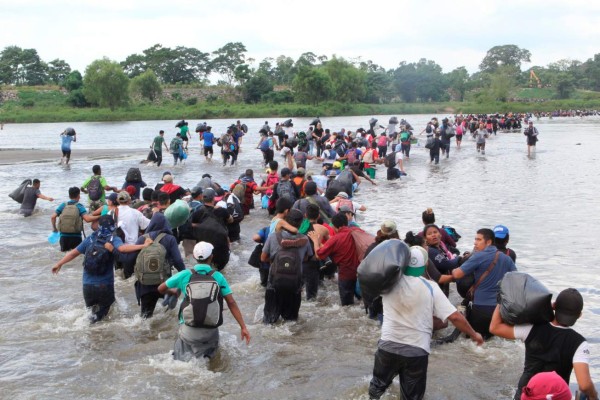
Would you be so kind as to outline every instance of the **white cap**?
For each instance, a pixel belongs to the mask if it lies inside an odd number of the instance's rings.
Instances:
[[[207,242],[198,242],[194,247],[193,251],[193,255],[196,260],[201,261],[207,260],[212,254],[214,247],[213,245]]]
[[[428,254],[426,250],[422,247],[418,246],[412,246],[410,249],[410,260],[408,266],[410,268],[420,268],[426,266],[428,259]]]

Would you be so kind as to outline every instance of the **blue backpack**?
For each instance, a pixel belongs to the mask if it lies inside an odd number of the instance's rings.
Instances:
[[[105,248],[104,245],[108,242],[112,242],[112,237],[104,239],[96,236],[93,240],[90,246],[88,246],[85,252],[83,264],[84,269],[88,274],[97,276],[106,274],[109,270],[113,268],[114,257],[112,252]]]
[[[261,151],[265,151],[269,150],[271,146],[270,141],[271,143],[271,139],[269,138],[265,138],[267,139],[263,140],[259,147]]]

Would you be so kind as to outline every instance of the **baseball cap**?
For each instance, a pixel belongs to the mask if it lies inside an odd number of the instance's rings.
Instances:
[[[522,391],[521,400],[545,400],[550,398],[553,400],[571,400],[571,393],[568,384],[554,371],[549,372],[542,372],[537,374],[532,377]]]
[[[428,253],[423,247],[419,246],[412,246],[410,249],[410,258],[408,268],[421,268],[425,267],[428,261]]]
[[[306,174],[306,170],[303,168],[301,167],[297,169],[297,175],[304,176]]]
[[[388,236],[393,234],[397,232],[397,226],[395,222],[390,220],[385,220],[381,225],[380,229],[383,234]]]
[[[164,177],[166,175],[171,175],[171,172],[169,171],[165,171],[162,176]]]
[[[116,192],[112,192],[111,194],[107,196],[107,200],[110,200],[113,204],[117,204],[117,200],[118,194]]]
[[[123,204],[131,201],[131,197],[127,191],[120,191],[117,197],[117,201],[121,204]]]
[[[339,212],[342,213],[349,213],[347,212],[354,214],[352,215],[356,214],[354,212],[349,206],[345,205],[339,208]]]
[[[109,214],[100,217],[98,221],[100,227],[103,228],[107,228],[114,227],[115,223],[113,216]]]
[[[199,195],[203,194],[203,189],[200,187],[194,187],[191,192],[192,197],[197,197]]]
[[[202,175],[202,178],[209,177],[207,178],[212,178],[212,176],[210,174],[206,173]]]
[[[498,225],[493,228],[493,229],[495,237],[499,239],[503,239],[506,238],[507,235],[509,235],[509,230],[506,226],[502,225]]]
[[[207,260],[212,254],[214,247],[213,245],[207,242],[202,241],[197,243],[194,247],[193,251],[193,255],[196,260],[201,261]]]
[[[216,194],[215,190],[211,188],[208,188],[203,190],[203,198],[205,202],[211,202],[215,200]]]
[[[583,299],[580,293],[575,288],[568,288],[561,292],[556,299],[555,306],[555,318],[562,326],[573,326],[581,314],[583,307]]]
[[[163,175],[163,179],[162,177],[163,182],[168,183],[172,183],[173,181],[173,176],[169,174],[165,175]]]
[[[342,197],[340,198],[348,199],[348,194],[345,192],[339,192],[337,195],[337,197]]]
[[[333,168],[336,169],[341,169],[342,164],[338,161],[335,161],[332,165]]]

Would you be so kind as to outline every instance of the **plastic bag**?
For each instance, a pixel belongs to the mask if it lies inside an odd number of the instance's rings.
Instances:
[[[357,271],[361,290],[363,297],[373,299],[380,295],[388,292],[401,277],[402,272],[410,260],[410,251],[408,246],[402,241],[398,239],[391,239],[383,242],[375,247],[360,264]]]
[[[48,242],[51,244],[55,244],[59,241],[60,237],[60,233],[58,232],[54,232],[53,230],[48,236]]]
[[[375,240],[375,236],[372,235],[360,229],[351,229],[351,235],[355,245],[359,261],[363,261],[365,253],[367,249]]]
[[[508,324],[515,325],[528,323],[533,324],[552,321],[554,317],[551,302],[552,295],[544,285],[536,279],[526,273],[516,272],[508,272],[504,277],[500,283],[499,301],[502,320]]]
[[[190,209],[188,205],[185,201],[178,199],[166,209],[164,214],[171,227],[171,228],[175,229],[182,225],[188,220],[190,213]]]
[[[28,186],[32,184],[32,180],[30,179],[26,179],[20,184],[18,188],[17,188],[9,194],[9,197],[21,204],[23,202],[24,198],[24,194],[25,190]]]

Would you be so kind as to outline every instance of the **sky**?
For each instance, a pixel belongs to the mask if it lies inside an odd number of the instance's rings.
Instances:
[[[536,65],[544,66],[561,59],[585,61],[600,52],[600,1],[584,0],[458,0],[450,1],[428,0],[381,0],[361,1],[303,0],[299,1],[271,0],[165,0],[0,0],[0,50],[12,45],[36,49],[43,60],[64,59],[75,69],[82,71],[93,61],[105,56],[119,62],[158,43],[166,47],[186,46],[209,53],[230,42],[242,42],[247,48],[246,56],[256,60],[255,66],[264,58],[285,55],[296,59],[305,52],[354,60],[371,61],[387,69],[395,68],[401,61],[415,62],[422,58],[436,61],[446,73],[462,65],[473,74],[489,49],[498,45],[513,44],[532,52],[531,63],[522,64],[523,70]]]

